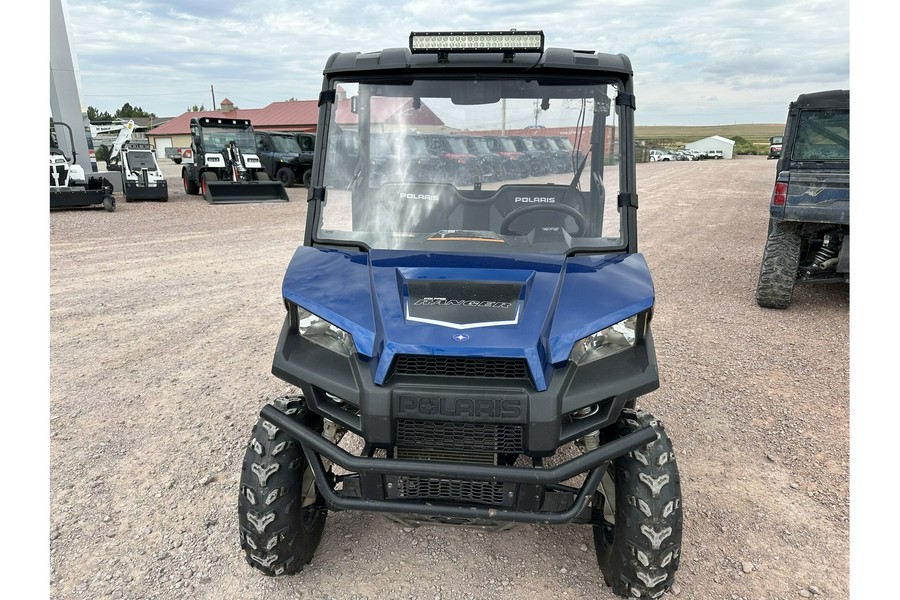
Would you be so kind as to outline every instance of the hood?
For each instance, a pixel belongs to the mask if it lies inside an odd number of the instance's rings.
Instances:
[[[359,354],[369,362],[375,384],[383,384],[396,354],[525,358],[538,390],[546,389],[553,367],[564,363],[578,340],[653,306],[654,292],[646,262],[640,253],[567,257],[559,255],[487,255],[377,250],[366,252],[300,247],[292,258],[283,282],[283,296],[351,334]]]

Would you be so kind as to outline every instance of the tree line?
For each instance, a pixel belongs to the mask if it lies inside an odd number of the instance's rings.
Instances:
[[[107,111],[102,111],[92,106],[87,106],[87,113],[88,119],[92,122],[119,119],[148,118],[154,118],[158,115],[154,113],[146,111],[138,106],[134,106],[126,102],[122,107],[111,114]]]

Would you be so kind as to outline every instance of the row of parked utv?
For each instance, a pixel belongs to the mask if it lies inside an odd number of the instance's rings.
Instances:
[[[469,185],[478,182],[507,181],[557,173],[574,172],[581,159],[581,154],[566,136],[470,135],[415,133],[407,134],[381,133],[372,135],[371,149],[372,181],[376,185],[386,181],[398,180],[400,174],[393,172],[398,162],[415,165],[416,173],[406,173],[400,180],[412,176],[416,181],[431,182],[451,181],[455,185]],[[337,180],[349,181],[357,161],[355,154],[345,152],[342,156],[347,157],[343,164],[335,165]],[[339,143],[353,148],[358,142],[353,134],[345,134]],[[405,156],[415,159],[411,161],[397,161],[396,156]]]

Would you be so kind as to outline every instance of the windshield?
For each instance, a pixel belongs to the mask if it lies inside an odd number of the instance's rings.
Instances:
[[[234,141],[239,150],[244,153],[255,154],[256,148],[255,135],[251,129],[228,128],[205,126],[202,131],[203,133],[203,147],[206,152],[219,152],[225,149],[231,141]]]
[[[324,195],[314,237],[317,243],[351,244],[366,248],[477,252],[522,252],[555,253],[611,250],[625,245],[617,199],[619,188],[619,128],[614,99],[618,92],[617,84],[508,79],[446,80],[424,79],[394,83],[338,82],[325,136]]]
[[[482,155],[490,155],[492,151],[488,148],[487,143],[484,139],[480,138],[470,138],[466,140],[469,151],[475,154]]]
[[[296,138],[290,135],[282,136],[277,136],[273,135],[271,138],[276,152],[298,154],[300,153],[300,146]]]
[[[849,110],[807,110],[800,111],[796,140],[793,147],[791,159],[796,161],[809,160],[838,161],[849,161],[849,150],[850,138],[849,134],[850,118]]]

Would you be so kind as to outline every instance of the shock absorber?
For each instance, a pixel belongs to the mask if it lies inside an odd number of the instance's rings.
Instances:
[[[837,250],[832,245],[832,237],[830,234],[824,236],[822,245],[814,257],[813,264],[821,268],[823,263],[837,255]]]
[[[837,256],[837,250],[832,245],[832,237],[829,233],[823,237],[823,241],[821,246],[815,255],[813,260],[810,266],[810,270],[821,270],[827,267],[825,263]]]

